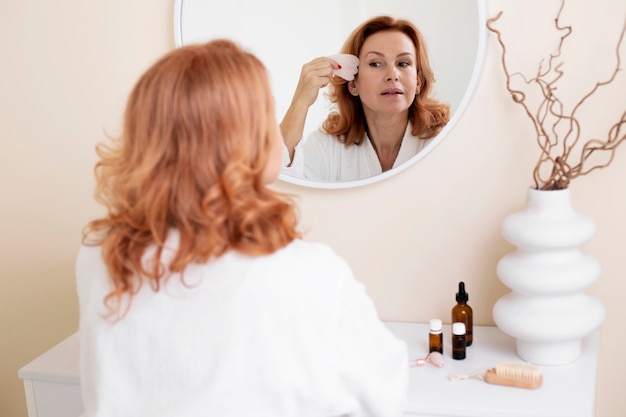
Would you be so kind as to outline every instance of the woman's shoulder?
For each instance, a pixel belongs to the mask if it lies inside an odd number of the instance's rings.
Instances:
[[[296,239],[288,245],[269,256],[267,260],[276,267],[281,264],[281,268],[302,276],[314,276],[318,277],[323,276],[332,277],[352,277],[352,272],[346,260],[335,252],[330,246],[322,243],[307,241],[300,239]]]
[[[335,252],[335,250],[328,245],[323,243],[303,240],[304,239],[296,239],[279,251],[279,255],[303,261],[318,261],[322,259],[340,263],[346,262]]]
[[[344,146],[343,142],[341,142],[340,138],[336,135],[330,134],[325,131],[321,128],[318,128],[308,134],[304,143],[318,143],[323,144],[327,146],[335,145],[339,145]]]
[[[82,243],[79,247],[76,259],[76,267],[85,266],[92,266],[95,264],[102,264],[102,259],[101,246],[96,243],[87,241]]]

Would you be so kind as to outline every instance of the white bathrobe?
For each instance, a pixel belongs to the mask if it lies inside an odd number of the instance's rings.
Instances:
[[[116,323],[105,320],[103,300],[110,287],[99,247],[81,247],[76,264],[78,294],[80,304],[81,382],[86,417],[214,417],[400,416],[404,408],[408,381],[407,345],[393,336],[379,320],[372,302],[345,262],[326,246],[298,240],[272,255],[253,257],[231,252],[210,263],[190,265],[185,272],[183,284],[179,275],[172,275],[158,293],[145,284],[135,297],[126,315]],[[168,239],[168,246],[175,248],[178,237],[174,231]]]
[[[357,180],[371,177],[382,173],[382,167],[370,140],[367,135],[362,144],[347,146],[337,140],[335,136],[316,130],[304,140],[300,141],[295,149],[293,160],[289,161],[289,154],[287,148],[283,148],[283,173],[296,177],[320,181],[340,182]],[[423,140],[411,135],[411,125],[409,124],[405,132],[398,155],[393,164],[393,168],[400,166],[422,151],[433,139]]]

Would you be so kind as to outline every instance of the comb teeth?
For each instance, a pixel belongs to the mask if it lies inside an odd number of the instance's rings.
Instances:
[[[534,366],[523,364],[519,364],[504,362],[496,364],[496,367],[488,370],[485,375],[485,381],[489,383],[503,385],[532,389],[538,388],[542,383],[542,376],[539,369]]]

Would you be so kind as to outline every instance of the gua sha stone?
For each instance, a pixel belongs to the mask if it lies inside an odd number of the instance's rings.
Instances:
[[[355,75],[358,71],[359,61],[358,57],[350,54],[335,54],[327,57],[338,63],[341,67],[341,69],[333,69],[333,75],[339,76],[347,81],[353,80]]]
[[[428,354],[425,358],[420,358],[413,361],[413,365],[422,366],[428,363],[436,367],[440,368],[444,366],[444,358],[442,354],[437,351],[433,351]]]

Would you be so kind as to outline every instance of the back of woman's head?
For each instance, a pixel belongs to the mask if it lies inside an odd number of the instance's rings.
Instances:
[[[274,117],[274,105],[264,66],[254,56],[243,51],[231,42],[221,40],[202,45],[192,45],[175,50],[154,64],[141,78],[130,95],[125,116],[124,145],[130,149],[140,150],[143,154],[128,153],[134,160],[128,162],[139,175],[138,164],[152,171],[156,166],[163,174],[159,180],[168,183],[194,179],[201,189],[218,182],[227,171],[241,174],[240,180],[246,182],[260,181],[278,130]],[[157,179],[150,175],[149,182]]]
[[[405,19],[398,19],[385,15],[373,17],[364,22],[353,31],[343,45],[341,52],[354,55],[358,57],[366,41],[370,36],[383,31],[392,31],[401,32],[409,38],[415,47],[415,53],[417,76],[417,88],[419,92],[409,110],[409,119],[413,124],[413,135],[427,139],[436,135],[447,122],[449,118],[449,106],[436,100],[431,96],[435,78],[430,62],[427,45],[421,32],[413,23]],[[345,81],[335,76],[332,81],[330,100],[336,103],[340,113],[331,114],[324,125],[325,130],[333,134],[344,135],[346,144],[361,143],[365,130],[365,118],[359,98],[350,94]]]
[[[132,294],[142,282],[136,277],[144,276],[158,289],[160,280],[167,271],[181,271],[192,261],[205,261],[232,249],[255,255],[271,253],[297,237],[295,209],[288,199],[266,187],[266,168],[273,163],[281,139],[274,113],[274,103],[265,67],[256,57],[227,40],[216,40],[206,44],[185,46],[172,51],[152,65],[137,82],[128,99],[122,135],[111,146],[101,145],[97,149],[101,159],[96,166],[97,198],[108,208],[108,215],[89,224],[84,238],[99,236],[95,243],[102,243],[104,259],[116,288],[107,299],[119,302],[123,294]],[[165,239],[173,228],[180,235],[178,252],[170,265],[160,265],[160,257]],[[152,245],[156,246],[154,262],[141,261],[145,250]],[[147,264],[152,265],[150,271],[143,267]]]

